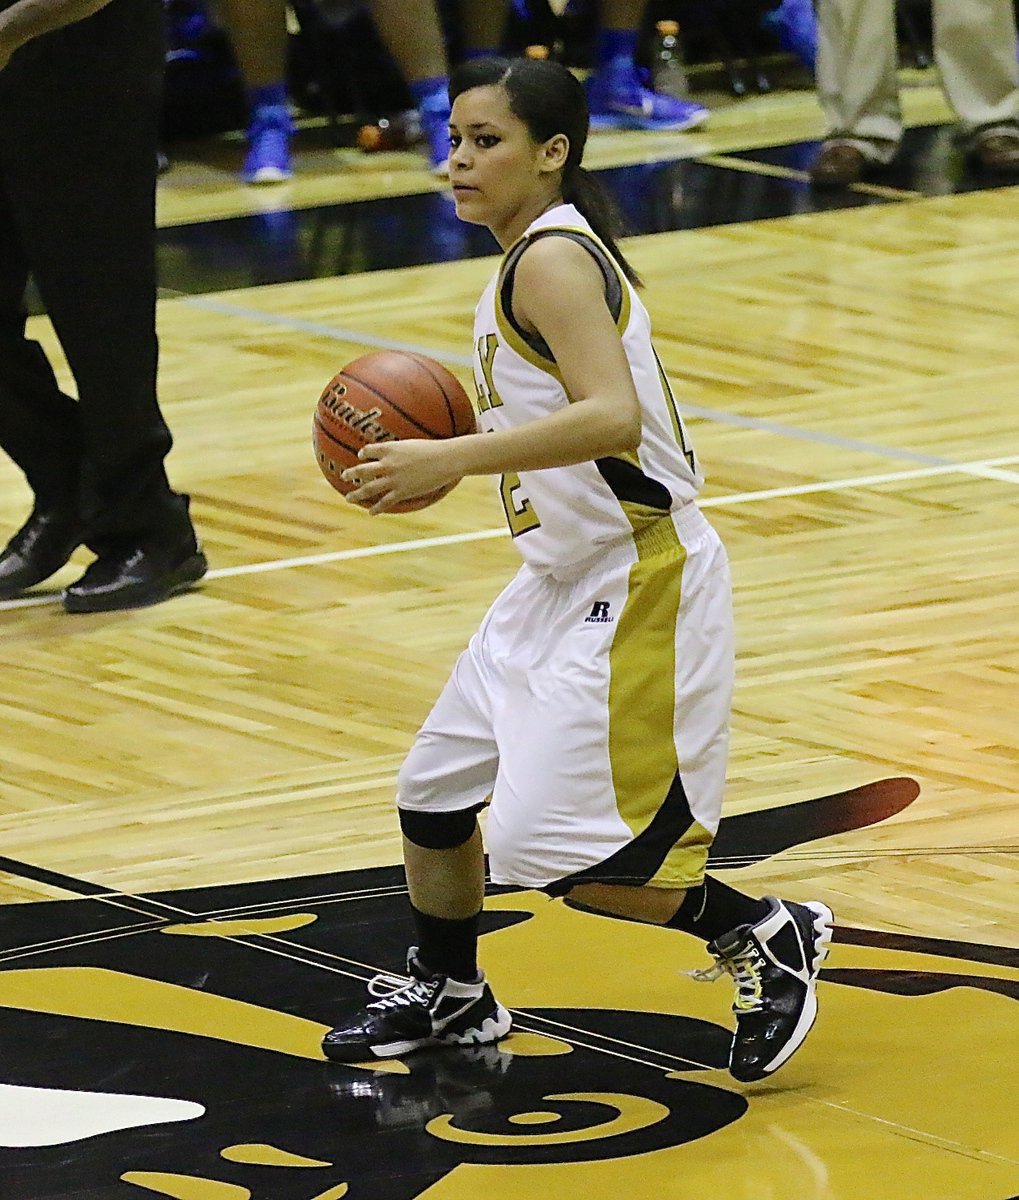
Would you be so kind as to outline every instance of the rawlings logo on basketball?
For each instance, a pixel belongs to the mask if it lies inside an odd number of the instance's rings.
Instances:
[[[396,440],[395,435],[388,431],[381,422],[382,410],[378,406],[366,411],[358,408],[348,401],[340,398],[346,389],[342,387],[323,398],[323,404],[333,416],[350,428],[358,432],[366,442],[376,443]]]

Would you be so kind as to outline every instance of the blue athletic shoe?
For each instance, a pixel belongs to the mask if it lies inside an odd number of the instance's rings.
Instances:
[[[247,132],[248,150],[241,174],[243,181],[249,184],[273,184],[288,181],[292,176],[290,153],[290,141],[292,125],[289,109],[284,105],[263,105],[255,109]]]
[[[649,131],[684,131],[700,126],[709,117],[709,110],[700,104],[659,93],[642,85],[638,71],[634,68],[624,73],[613,70],[599,70],[590,77],[587,84],[587,93],[592,127],[644,130]]]
[[[777,37],[782,48],[796,55],[805,66],[814,72],[817,52],[817,23],[812,0],[783,0],[776,8],[764,14],[761,23],[763,27],[772,31]]]
[[[443,94],[430,98],[420,105],[418,110],[422,140],[426,143],[431,170],[436,175],[444,177],[449,175],[450,136],[449,131],[450,107],[447,96]]]

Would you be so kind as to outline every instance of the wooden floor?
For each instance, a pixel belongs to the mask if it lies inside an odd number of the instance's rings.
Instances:
[[[892,776],[916,779],[920,797],[894,817],[793,847],[735,872],[741,888],[830,903],[843,927],[903,936],[907,943],[836,945],[832,968],[901,972],[938,969],[917,938],[954,943],[950,971],[993,977],[1001,988],[914,997],[823,986],[821,1026],[785,1088],[771,1084],[750,1107],[755,1123],[645,1158],[522,1168],[462,1166],[427,1191],[428,1197],[678,1195],[715,1189],[735,1197],[787,1195],[845,1200],[1005,1200],[1019,1192],[1014,1023],[1019,941],[1019,641],[1019,187],[634,238],[627,248],[644,277],[658,345],[708,475],[704,505],[734,564],[740,651],[727,812],[734,816],[811,800]],[[161,398],[176,439],[170,477],[191,499],[213,570],[200,590],[147,611],[67,617],[55,594],[89,559],[78,555],[42,595],[0,604],[3,742],[0,901],[25,907],[52,900],[87,906],[73,880],[131,896],[385,867],[400,860],[391,796],[400,760],[458,653],[516,561],[491,484],[474,479],[422,514],[371,519],[345,505],[322,480],[310,452],[311,411],[321,387],[341,364],[381,341],[415,345],[469,381],[470,313],[495,260],[486,259],[161,301]],[[585,963],[528,978],[528,943],[510,929],[493,934],[486,967],[516,1006],[587,1005],[697,1014],[724,1022],[724,998],[675,984],[674,967],[698,965],[697,947],[664,950],[660,932],[611,927],[524,894],[492,903],[529,911],[545,945],[579,939],[633,967],[636,943],[654,960],[646,995]],[[314,204],[434,186],[413,159],[399,155],[398,171],[371,159],[352,177],[312,161],[287,200],[237,189],[213,161],[179,161],[161,189],[166,223],[218,218],[264,203]],[[817,113],[800,97],[773,96],[721,116],[711,132],[676,139],[679,154],[721,154],[774,141],[817,136]],[[0,462],[0,521],[14,529],[29,503],[22,481]],[[150,1177],[120,1184],[128,1195],[219,1196]],[[919,121],[940,120],[939,98],[919,89],[909,100]],[[646,142],[619,137],[617,162],[648,154]],[[59,349],[41,316],[31,329],[59,363]]]

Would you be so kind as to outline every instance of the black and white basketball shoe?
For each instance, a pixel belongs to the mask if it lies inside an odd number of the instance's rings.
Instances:
[[[408,978],[383,974],[377,975],[368,984],[369,993],[379,997],[354,1014],[350,1021],[331,1030],[323,1039],[322,1048],[329,1060],[344,1062],[362,1062],[377,1058],[399,1057],[427,1046],[444,1045],[470,1046],[494,1043],[508,1035],[513,1022],[509,1012],[496,1001],[482,973],[476,982],[467,983],[429,972],[416,956],[418,948],[412,947],[408,953]]]
[[[772,910],[756,924],[740,926],[707,945],[716,962],[713,967],[691,973],[695,979],[710,981],[728,972],[737,984],[733,1006],[736,1028],[728,1067],[732,1076],[743,1083],[763,1079],[782,1066],[803,1043],[815,1020],[817,1009],[815,983],[831,939],[833,912],[820,902],[797,903],[765,896]]]

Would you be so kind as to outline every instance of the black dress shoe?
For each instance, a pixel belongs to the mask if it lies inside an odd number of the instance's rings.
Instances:
[[[48,578],[65,564],[83,539],[83,530],[77,518],[56,510],[41,510],[37,508],[31,514],[25,524],[12,538],[0,556],[0,600],[13,597]]]
[[[135,547],[100,555],[89,567],[81,578],[67,588],[63,595],[64,609],[70,613],[85,613],[125,609],[155,604],[187,589],[204,576],[208,568],[207,560],[200,547],[193,541],[172,553],[158,548]]]

